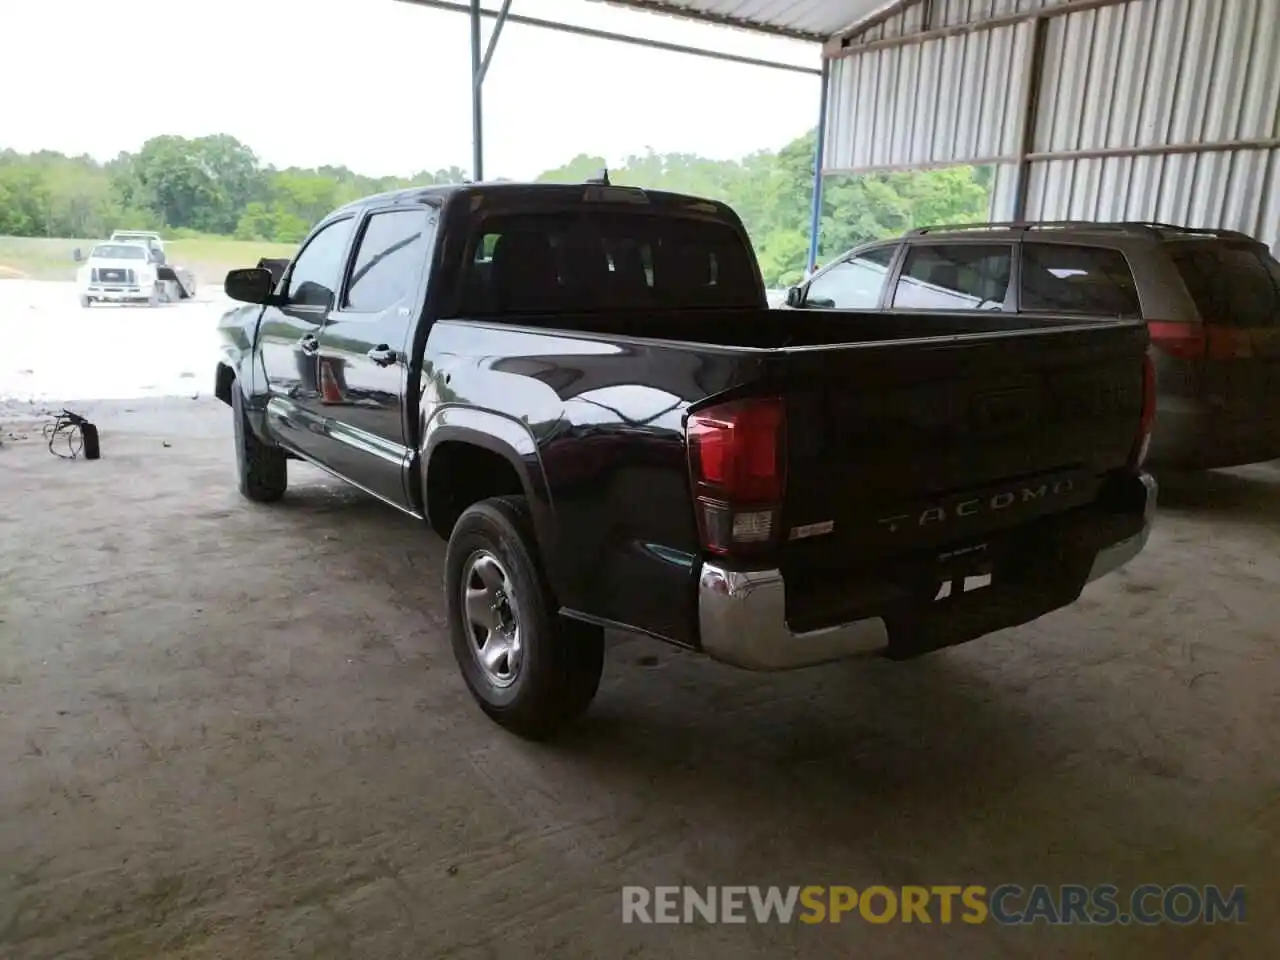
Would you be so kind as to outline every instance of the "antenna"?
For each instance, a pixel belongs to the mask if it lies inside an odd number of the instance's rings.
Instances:
[[[587,178],[585,182],[595,184],[606,186],[611,186],[608,173],[607,168],[602,168],[593,176]]]

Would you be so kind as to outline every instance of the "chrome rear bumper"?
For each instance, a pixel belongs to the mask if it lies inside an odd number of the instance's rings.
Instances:
[[[704,562],[699,577],[699,624],[702,649],[714,659],[751,670],[778,671],[885,652],[889,644],[889,633],[883,618],[871,617],[807,632],[792,632],[786,620],[786,585],[780,570],[735,571]],[[1140,479],[1147,495],[1140,532],[1098,550],[1086,580],[1091,582],[1123,566],[1139,554],[1147,543],[1156,509],[1157,487],[1154,479],[1144,474]]]
[[[713,658],[729,664],[754,670],[780,670],[816,664],[884,650],[888,644],[888,632],[882,618],[870,618],[806,633],[793,633],[786,623],[785,584],[781,571],[775,570],[742,572],[725,570],[711,564],[703,564],[699,582],[699,614],[702,648]]]

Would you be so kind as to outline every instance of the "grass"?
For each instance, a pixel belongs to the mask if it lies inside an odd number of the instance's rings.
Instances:
[[[179,239],[165,242],[166,254],[169,263],[190,268],[195,272],[198,284],[220,284],[227,270],[256,264],[259,258],[292,257],[298,245],[253,241],[243,241],[214,237],[202,237],[193,239]],[[0,279],[17,278],[56,280],[73,280],[78,266],[73,257],[74,250],[79,247],[85,255],[98,240],[82,239],[0,237]]]

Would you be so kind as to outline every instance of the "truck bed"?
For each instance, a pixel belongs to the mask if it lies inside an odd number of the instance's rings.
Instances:
[[[577,409],[623,389],[636,399],[627,408],[670,409],[659,418],[628,427],[632,439],[644,435],[655,450],[648,463],[685,464],[683,417],[720,402],[752,396],[782,397],[786,413],[786,482],[780,520],[784,535],[775,552],[731,563],[779,568],[787,578],[788,618],[816,630],[850,617],[853,607],[903,601],[903,585],[932,582],[940,555],[994,554],[994,538],[1015,537],[1105,499],[1111,477],[1126,471],[1140,426],[1147,330],[1139,320],[1015,319],[1006,314],[883,314],[729,310],[520,318],[520,328],[540,333],[510,346],[513,357],[496,363],[511,373],[525,366],[566,404],[559,431],[572,449]],[[584,549],[582,576],[598,582],[611,563],[599,554],[616,551],[626,578],[643,578],[644,554],[625,544],[646,542],[697,553],[687,478],[672,485],[649,483],[652,516],[626,520],[629,535]],[[591,590],[620,622],[647,622],[659,636],[680,634],[690,612],[648,613],[631,592],[600,587]],[[624,442],[618,425],[592,425],[593,443]],[[1084,586],[1085,571],[1063,587],[1069,595]],[[558,483],[555,455],[547,457],[553,493]],[[565,521],[577,510],[562,500],[559,508]],[[500,357],[508,348],[487,337]]]

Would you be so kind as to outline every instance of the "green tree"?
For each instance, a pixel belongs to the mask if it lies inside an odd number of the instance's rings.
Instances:
[[[465,173],[457,166],[399,176],[370,177],[341,166],[278,169],[263,165],[249,147],[229,135],[218,134],[192,139],[174,136],[152,137],[135,153],[125,153],[106,163],[48,152],[25,155],[0,150],[0,235],[94,237],[118,228],[182,229],[253,239],[298,243],[318,220],[336,208],[361,197],[410,186],[463,182]],[[760,151],[736,161],[649,150],[628,156],[609,171],[612,181],[727,201],[740,215],[752,239],[766,282],[775,287],[795,283],[804,275],[808,251],[815,137],[812,131],[775,151]],[[981,220],[987,215],[995,168],[959,166],[940,170],[826,178],[823,194],[820,257],[826,259],[865,241],[894,235],[923,224]],[[544,182],[582,182],[609,165],[604,157],[582,153],[536,178]]]

